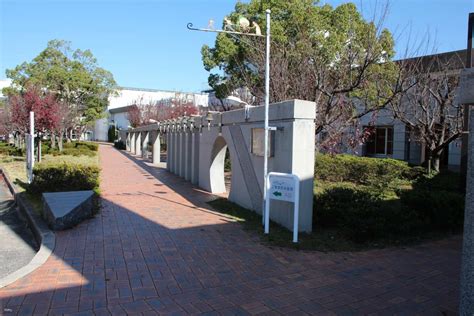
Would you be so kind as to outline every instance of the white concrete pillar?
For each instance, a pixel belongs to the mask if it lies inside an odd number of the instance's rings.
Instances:
[[[142,132],[137,132],[136,136],[135,149],[135,153],[136,155],[141,156],[142,152],[142,143],[141,138],[142,140],[141,133]]]
[[[131,140],[131,135],[128,131],[127,133],[126,140],[126,149],[129,153],[131,150],[130,142]]]
[[[131,149],[131,153],[134,154],[136,153],[136,134],[137,133],[133,132],[131,134],[131,143],[130,145]]]
[[[148,131],[142,133],[144,134],[142,145],[142,158],[148,158],[148,150],[149,136],[150,132]]]
[[[190,135],[192,135],[192,139],[191,164],[191,181],[192,183],[197,185],[199,183],[198,178],[199,180],[199,149],[200,135],[199,131],[195,131]]]
[[[180,133],[176,132],[174,134],[174,145],[173,152],[174,157],[173,162],[174,170],[174,174],[179,174],[179,134]]]
[[[180,159],[179,176],[184,178],[185,176],[186,154],[186,141],[185,136],[186,138],[186,134],[183,130],[180,134]]]
[[[161,136],[159,132],[156,132],[156,136],[153,143],[152,162],[152,163],[156,165],[160,163],[160,136]]]
[[[169,130],[166,133],[166,167],[169,172],[171,172],[171,154],[172,156],[171,149],[171,134]]]
[[[171,172],[174,173],[176,172],[176,144],[177,136],[176,132],[172,132],[170,136],[171,141],[170,144],[170,160]]]
[[[190,181],[191,181],[192,173],[192,145],[193,135],[192,131],[188,131],[185,135],[185,147],[186,145],[185,152],[185,180]]]
[[[170,159],[171,167],[171,171],[172,173],[176,173],[176,143],[177,137],[176,132],[172,132],[174,133],[171,133],[171,161]]]

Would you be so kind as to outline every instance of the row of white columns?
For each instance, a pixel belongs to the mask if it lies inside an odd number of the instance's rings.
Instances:
[[[199,133],[188,130],[186,131],[183,130],[179,131],[170,131],[166,134],[167,140],[167,170],[183,178],[188,181],[190,181],[194,184],[198,184],[199,158]]]
[[[126,150],[130,152],[135,155],[147,158],[148,150],[148,146],[151,140],[152,150],[152,164],[160,164],[160,133],[157,131],[138,131],[136,132],[128,132],[126,142]]]

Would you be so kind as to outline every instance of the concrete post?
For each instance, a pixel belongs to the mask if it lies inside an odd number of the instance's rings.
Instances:
[[[174,173],[175,167],[175,133],[171,131],[170,135],[169,152],[169,156],[170,172]]]
[[[196,185],[198,184],[199,174],[199,149],[200,135],[199,131],[195,131],[191,134],[192,138],[191,163],[191,182]]]
[[[179,138],[180,133],[176,132],[175,134],[174,147],[174,157],[173,161],[174,165],[174,174],[178,175],[179,174],[179,170],[180,152],[179,150],[180,146],[180,141],[179,143],[180,136]]]
[[[176,163],[177,157],[176,153],[177,143],[177,133],[175,132],[173,132],[171,136],[171,141],[172,145],[171,147],[172,155],[171,162],[171,172],[175,174],[176,172]]]
[[[149,136],[150,132],[144,132],[144,135],[142,145],[142,158],[148,158],[148,150]]]
[[[171,133],[169,130],[166,133],[166,170],[167,168],[169,172],[172,172],[172,169],[171,164],[172,166],[171,159],[173,155],[172,145],[173,147]]]
[[[191,180],[192,162],[192,140],[193,134],[191,131],[187,131],[185,135],[185,175],[184,173],[185,180],[189,181]]]
[[[461,297],[459,315],[472,315],[474,308],[474,111],[470,110],[470,121],[468,143],[468,156],[467,169],[466,192],[464,224],[464,232],[462,258],[461,281],[461,289],[460,287]]]
[[[142,152],[142,143],[141,138],[142,140],[141,133],[142,132],[137,132],[136,135],[135,153],[136,155],[141,156]]]
[[[129,153],[131,150],[130,143],[131,139],[131,135],[128,131],[127,133],[126,140],[126,149]]]
[[[152,163],[156,165],[160,163],[160,133],[158,132],[156,132],[156,136],[153,143],[153,144]]]
[[[179,176],[183,178],[185,177],[186,159],[186,134],[188,134],[184,131],[183,130],[180,134],[180,159]]]
[[[131,134],[131,143],[130,145],[131,149],[131,153],[134,154],[136,153],[136,134],[137,133],[133,132]]]

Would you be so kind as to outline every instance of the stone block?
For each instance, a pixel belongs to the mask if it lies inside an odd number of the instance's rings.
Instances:
[[[94,192],[92,191],[74,191],[70,192],[65,192],[43,193],[44,216],[52,230],[62,230],[70,228],[78,224],[84,220],[92,216],[94,204],[93,202]]]

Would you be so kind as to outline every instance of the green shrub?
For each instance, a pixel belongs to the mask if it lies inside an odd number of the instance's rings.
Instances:
[[[316,226],[328,228],[337,228],[341,230],[346,237],[357,242],[362,242],[373,239],[378,239],[383,231],[383,214],[380,213],[383,201],[378,191],[373,191],[366,187],[356,187],[344,184],[324,190],[321,194],[316,194],[314,203],[315,207],[314,221]]]
[[[99,168],[94,166],[89,166],[74,164],[60,163],[62,164],[39,164],[35,167],[33,172],[34,176],[33,182],[29,186],[27,191],[34,193],[70,191],[85,190],[97,190],[99,183]]]
[[[91,157],[96,155],[96,152],[84,149],[65,148],[60,154],[64,155],[77,156],[91,156]]]
[[[73,142],[65,143],[63,146],[64,149],[69,148],[74,148],[80,150],[88,150],[97,152],[98,150],[98,144],[90,142],[86,142],[78,141],[77,142]]]
[[[359,184],[370,185],[386,186],[388,182],[397,179],[409,180],[410,177],[414,177],[410,174],[411,168],[406,162],[393,159],[360,157],[351,155],[337,155],[317,154],[315,164],[315,177],[326,181],[339,182],[347,181]]]
[[[339,183],[328,185],[320,192],[314,195],[314,223],[316,227],[337,229],[350,240],[361,243],[371,241],[386,239],[398,239],[412,236],[419,237],[426,233],[441,232],[458,232],[462,227],[464,214],[464,195],[458,192],[438,189],[433,189],[437,185],[432,183],[434,179],[421,178],[418,182],[414,183],[412,189],[399,190],[399,197],[388,199],[377,187],[352,184],[348,183]]]
[[[108,142],[113,143],[117,138],[117,131],[114,125],[111,125],[108,130]]]
[[[6,143],[0,143],[0,154],[10,156],[23,156],[25,151],[23,149],[17,148],[13,146]]]
[[[63,151],[55,154],[63,155],[80,156],[94,156],[96,155],[98,150],[98,146],[96,143],[86,142],[71,142],[69,143],[65,143],[63,146]],[[54,151],[52,154],[55,155]]]
[[[405,211],[415,211],[424,225],[418,229],[425,231],[430,230],[447,231],[454,232],[458,231],[462,228],[464,217],[464,196],[460,193],[443,190],[439,190],[431,191],[428,186],[422,189],[403,191],[400,196],[400,200],[403,206]]]
[[[121,140],[117,141],[114,142],[114,147],[117,149],[122,150],[126,150],[126,146],[125,142],[124,142]]]

